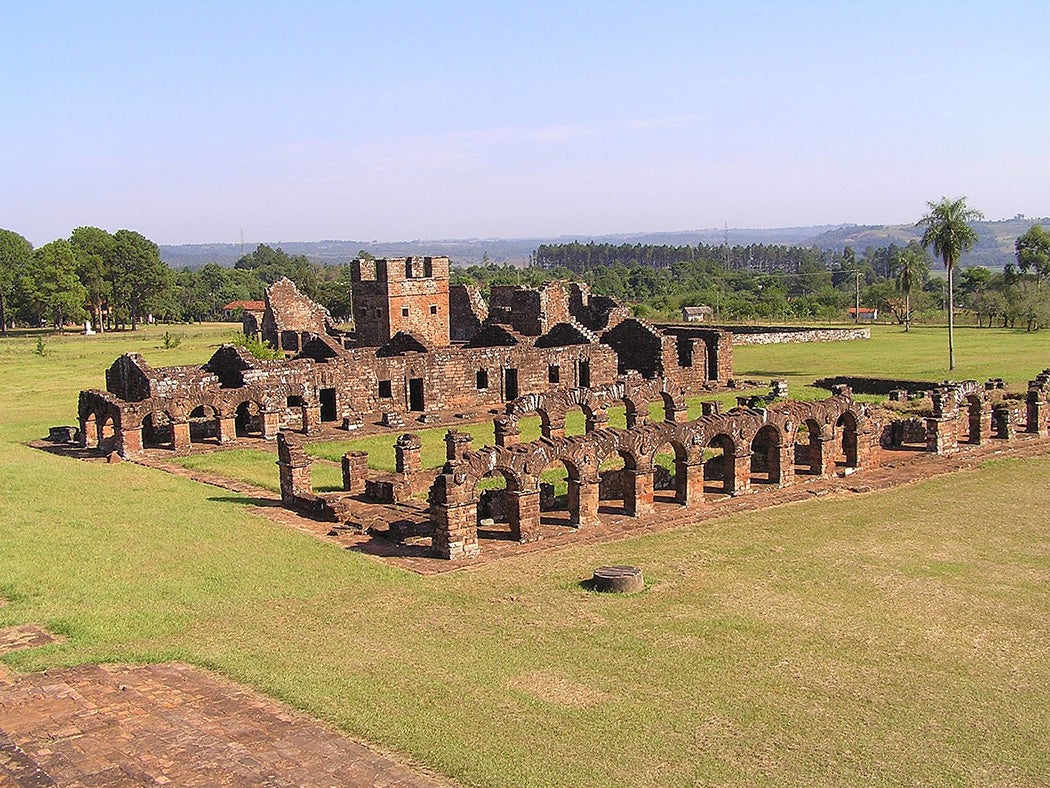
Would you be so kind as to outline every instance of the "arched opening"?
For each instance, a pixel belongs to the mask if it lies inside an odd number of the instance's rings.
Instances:
[[[558,437],[564,434],[564,420],[560,416],[556,415],[545,409],[542,408],[537,410],[540,422],[540,432],[542,437],[550,439],[554,437]]]
[[[521,511],[521,486],[511,473],[501,469],[493,469],[479,479],[475,488],[474,496],[477,501],[477,520],[478,538],[485,538],[521,541],[533,531],[532,523],[528,522],[529,514]],[[526,521],[523,535],[522,520]],[[538,510],[535,517],[538,521]]]
[[[578,523],[579,507],[579,496],[570,494],[570,484],[579,482],[579,475],[572,464],[562,459],[554,459],[539,473],[539,503],[541,523],[546,525],[571,526]]]
[[[724,432],[714,436],[709,440],[704,452],[704,469],[705,493],[716,495],[732,495],[735,489],[735,462],[736,444],[732,437]]]
[[[665,422],[675,422],[676,410],[677,406],[672,395],[666,392],[662,392],[661,395],[663,410],[662,417]]]
[[[688,501],[688,475],[686,466],[687,456],[683,447],[667,442],[656,449],[653,456],[653,500],[657,503],[668,503],[683,504]]]
[[[567,409],[563,415],[564,431],[564,435],[569,436],[582,435],[586,434],[587,430],[588,415],[581,406],[574,406]]]
[[[262,437],[263,431],[262,409],[255,401],[247,400],[238,405],[235,412],[235,437]]]
[[[190,412],[188,419],[189,425],[189,436],[191,443],[198,442],[212,441],[217,442],[218,436],[218,411],[211,405],[199,405]]]
[[[751,443],[750,476],[752,483],[775,485],[780,484],[782,479],[780,457],[780,432],[774,425],[768,424],[759,429]]]
[[[174,423],[170,415],[163,411],[156,411],[148,414],[142,419],[142,440],[143,448],[152,448],[175,449]]]
[[[632,429],[636,427],[645,425],[648,421],[650,408],[649,403],[643,400],[638,401],[624,398],[624,426],[628,429]],[[615,420],[611,413],[610,415],[610,422],[611,426],[620,426]]]
[[[610,514],[626,514],[625,498],[627,493],[627,471],[630,464],[628,455],[618,452],[612,452],[600,461],[598,468],[598,486],[599,512]]]
[[[823,469],[821,430],[820,424],[813,419],[807,419],[799,427],[795,435],[794,456],[795,474],[820,476]]]
[[[836,422],[836,429],[839,438],[837,442],[838,454],[836,458],[836,465],[845,468],[859,468],[859,441],[858,426],[854,414],[850,411],[845,411]]]
[[[105,414],[99,418],[98,422],[97,441],[97,447],[100,453],[106,455],[114,451],[116,447],[114,417],[110,414]]]

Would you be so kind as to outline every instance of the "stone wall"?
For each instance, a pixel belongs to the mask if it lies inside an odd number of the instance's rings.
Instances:
[[[844,328],[788,328],[746,327],[728,327],[733,336],[732,341],[734,345],[766,345],[770,344],[839,341],[847,341],[863,339],[870,339],[870,327]]]

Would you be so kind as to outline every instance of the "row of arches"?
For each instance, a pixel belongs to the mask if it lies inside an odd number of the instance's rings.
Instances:
[[[487,447],[449,462],[431,490],[435,550],[449,559],[476,551],[478,537],[502,531],[504,538],[526,541],[538,538],[543,525],[588,526],[605,512],[635,516],[648,513],[657,505],[699,506],[719,496],[738,495],[753,489],[790,485],[798,476],[825,476],[839,469],[858,468],[868,456],[869,431],[864,412],[847,397],[834,397],[819,403],[790,403],[766,410],[738,408],[685,423],[646,424],[629,429],[600,428],[581,436],[549,437],[527,444]]]

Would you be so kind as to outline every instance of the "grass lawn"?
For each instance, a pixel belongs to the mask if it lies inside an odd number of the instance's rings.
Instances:
[[[120,351],[138,347],[152,364],[203,362],[228,328],[189,329],[179,350],[154,351],[162,333],[48,340],[49,356],[35,355],[35,337],[0,341],[0,590],[11,602],[0,609],[0,626],[39,621],[68,636],[67,643],[6,655],[5,663],[24,670],[94,661],[184,660],[211,667],[472,785],[876,784],[881,783],[1046,784],[1050,775],[1050,459],[993,461],[976,471],[861,497],[826,498],[609,544],[572,547],[427,579],[405,573],[249,515],[240,496],[138,466],[75,462],[25,448],[20,441],[44,435],[49,424],[73,423],[78,389],[103,384],[102,371]],[[793,384],[836,372],[943,379],[944,330],[882,330],[869,342],[739,349],[738,377],[787,376]],[[959,331],[959,378],[997,375],[1019,384],[1050,363],[1045,337],[1018,331]],[[599,596],[577,585],[605,562],[643,565],[650,587],[637,596]]]

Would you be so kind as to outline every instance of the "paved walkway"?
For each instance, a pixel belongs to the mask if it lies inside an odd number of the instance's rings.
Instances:
[[[449,781],[404,766],[290,708],[224,679],[185,664],[171,663],[147,666],[83,666],[15,677],[0,675],[0,787],[39,788],[46,786],[265,786],[275,788],[298,786],[381,786],[392,788],[451,785]],[[0,643],[8,630],[0,630]]]

